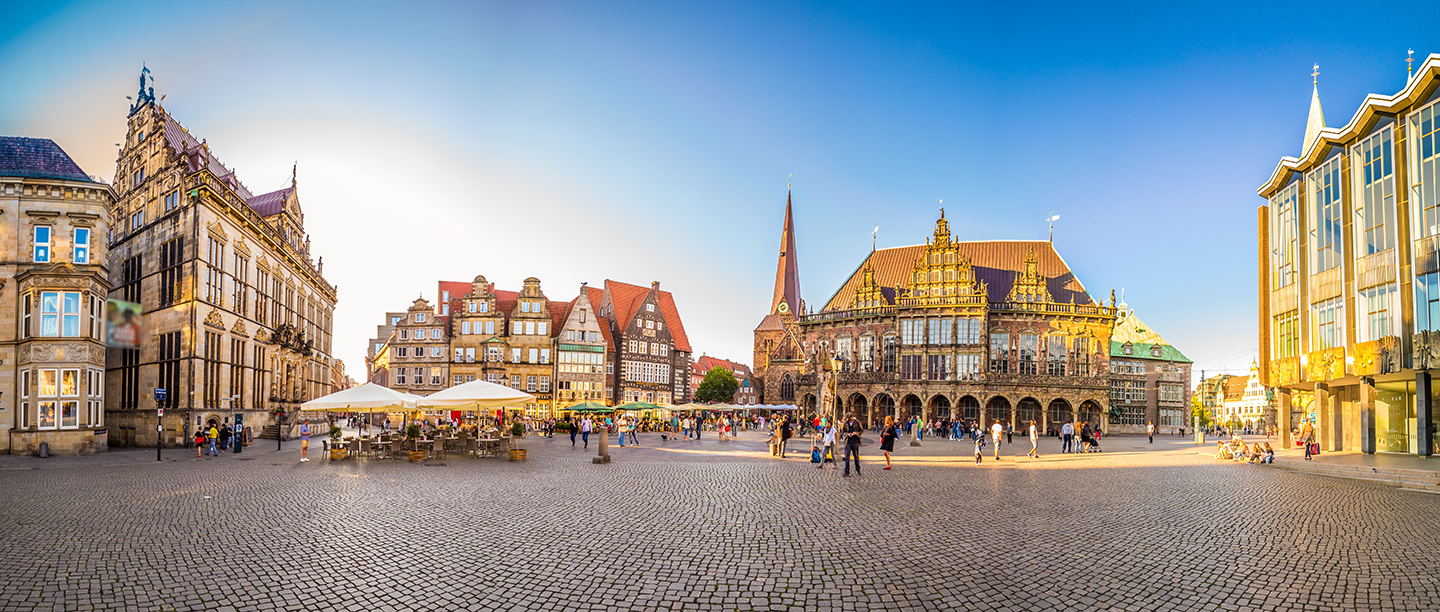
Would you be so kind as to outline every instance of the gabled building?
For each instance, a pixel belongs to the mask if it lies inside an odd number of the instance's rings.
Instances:
[[[36,453],[43,442],[54,454],[87,454],[108,450],[104,376],[106,348],[106,300],[110,285],[107,242],[114,191],[107,185],[85,174],[59,146],[49,139],[0,137],[0,312],[0,438],[0,451],[23,455]]]
[[[606,279],[604,290],[589,288],[591,304],[598,304],[599,311],[606,320],[613,347],[613,372],[610,376],[611,401],[617,404],[635,401],[643,401],[658,404],[682,404],[689,401],[689,364],[691,348],[672,295],[654,281],[649,289]]]
[[[761,403],[797,403],[804,411],[832,416],[850,410],[870,422],[886,416],[1025,423],[1032,420],[1043,427],[1056,427],[1064,421],[1086,421],[1104,427],[1110,388],[1108,349],[1116,308],[1094,301],[1049,241],[955,241],[942,211],[932,235],[924,244],[872,250],[817,312],[795,312],[805,304],[799,294],[791,204],[788,198],[772,307],[755,331],[755,376],[760,379]]]
[[[555,337],[555,410],[557,414],[569,406],[584,402],[606,403],[609,398],[605,393],[606,383],[605,373],[607,346],[604,320],[600,318],[590,301],[586,287],[582,284],[578,296],[567,304]]]
[[[426,396],[449,386],[449,368],[450,340],[448,332],[442,323],[435,315],[433,306],[422,297],[415,300],[405,316],[395,327],[395,332],[388,347],[388,359],[392,373],[390,387],[420,396]]]
[[[151,446],[156,445],[156,408],[164,408],[162,443],[182,445],[196,427],[241,419],[259,435],[293,434],[301,402],[333,392],[332,319],[338,292],[323,276],[323,262],[312,259],[294,168],[288,186],[256,195],[212,151],[206,142],[190,134],[157,100],[142,73],[141,88],[127,118],[127,132],[118,155],[114,185],[117,196],[110,215],[116,221],[109,236],[111,298],[142,304],[144,338],[139,350],[110,350],[106,367],[108,437],[111,444]],[[156,400],[156,389],[165,389],[164,399]]]
[[[737,389],[729,403],[739,405],[759,404],[759,398],[750,367],[744,364],[703,355],[692,363],[691,374],[690,394],[693,398],[705,376],[711,369],[722,368],[730,371],[737,381]]]
[[[1191,426],[1189,385],[1192,362],[1139,319],[1122,300],[1109,344],[1110,354],[1111,412],[1108,418],[1113,432],[1144,433],[1148,424],[1154,422],[1157,432]]]

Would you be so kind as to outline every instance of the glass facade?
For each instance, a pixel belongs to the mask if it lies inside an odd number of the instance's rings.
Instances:
[[[1412,436],[1415,425],[1415,412],[1414,405],[1415,395],[1413,382],[1377,383],[1374,403],[1376,448],[1377,452],[1395,453],[1410,453]]]

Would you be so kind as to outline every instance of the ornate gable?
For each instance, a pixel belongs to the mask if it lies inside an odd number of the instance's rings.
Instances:
[[[243,337],[248,335],[247,328],[243,319],[237,318],[236,322],[231,328],[231,332]]]
[[[222,331],[226,329],[222,316],[218,310],[212,310],[206,317],[204,324],[210,327],[222,330]]]
[[[1007,298],[1007,302],[1023,302],[1052,303],[1053,299],[1047,287],[1045,276],[1038,271],[1038,262],[1033,247],[1029,252],[1023,266],[1023,270],[1019,272],[1012,288]]]
[[[862,284],[857,288],[850,305],[850,309],[863,309],[878,308],[890,305],[883,293],[883,289],[876,281],[873,267],[868,259],[862,271]]]
[[[949,227],[942,208],[933,237],[927,241],[922,256],[916,259],[909,275],[909,283],[901,288],[900,293],[906,299],[904,304],[921,306],[962,301],[971,298],[984,303],[985,284],[976,281],[970,258],[961,252],[958,244],[952,241]]]

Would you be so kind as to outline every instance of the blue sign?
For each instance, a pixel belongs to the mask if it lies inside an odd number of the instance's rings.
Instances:
[[[163,388],[156,388],[154,392],[154,397],[157,402],[166,400],[167,396],[167,390]]]

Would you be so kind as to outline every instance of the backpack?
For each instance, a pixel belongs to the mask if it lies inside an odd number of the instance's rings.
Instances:
[[[822,458],[821,451],[816,447],[812,447],[812,450],[810,462],[813,463],[822,463]]]

